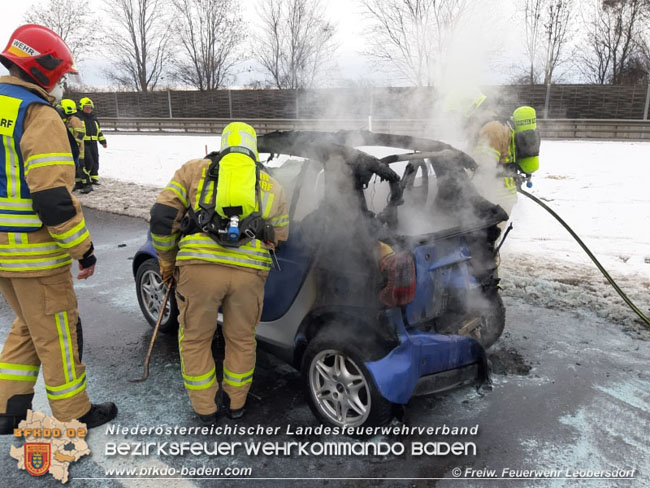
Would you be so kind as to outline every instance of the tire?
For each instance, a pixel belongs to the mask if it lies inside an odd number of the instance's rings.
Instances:
[[[138,302],[141,310],[145,318],[150,325],[154,327],[158,318],[158,312],[165,294],[166,288],[162,283],[157,260],[152,258],[143,262],[137,270],[136,275],[136,287]],[[159,331],[165,333],[172,333],[176,331],[178,326],[178,310],[176,301],[173,292],[165,309],[165,314],[160,325]]]
[[[308,403],[315,416],[324,424],[340,427],[379,426],[389,423],[393,416],[393,404],[381,395],[364,363],[367,359],[361,350],[356,348],[351,342],[348,334],[336,334],[332,331],[322,331],[308,344],[303,357],[301,371],[303,386]]]
[[[505,325],[505,318],[506,314],[505,307],[503,303],[501,295],[497,289],[493,289],[483,294],[483,298],[485,299],[485,303],[483,307],[479,309],[481,320],[479,341],[484,348],[487,349],[497,342],[503,332]]]
[[[505,326],[505,307],[497,287],[466,296],[459,300],[453,300],[449,311],[436,321],[436,330],[440,333],[454,335],[467,335],[477,340],[485,350],[490,347],[500,338]],[[468,326],[471,330],[467,332],[461,330]]]

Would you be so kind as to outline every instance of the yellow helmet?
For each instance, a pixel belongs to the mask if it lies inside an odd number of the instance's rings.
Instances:
[[[259,156],[257,148],[257,140],[256,133],[253,127],[243,122],[232,122],[225,127],[222,133],[221,140],[221,151],[228,148],[242,148],[244,153],[250,153],[251,158],[258,162]]]
[[[464,118],[470,118],[486,100],[487,96],[478,90],[472,90],[469,92],[461,90],[453,90],[444,97],[444,108],[447,112],[459,114]]]
[[[66,115],[71,115],[76,113],[77,111],[76,103],[71,99],[63,99],[60,101],[60,105],[63,111]]]
[[[81,110],[83,110],[85,106],[89,106],[94,109],[94,104],[92,100],[88,97],[84,97],[80,99],[79,104]]]

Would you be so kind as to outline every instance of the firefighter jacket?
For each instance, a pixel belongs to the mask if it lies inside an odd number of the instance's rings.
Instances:
[[[77,144],[79,151],[79,159],[84,160],[84,150],[85,128],[84,124],[78,116],[75,114],[67,117],[64,121],[66,126],[72,135]]]
[[[84,128],[85,133],[84,140],[87,141],[93,141],[97,142],[104,143],[106,140],[101,130],[100,125],[94,113],[89,114],[82,111],[77,112],[77,114],[80,118]]]
[[[71,193],[74,182],[75,166],[69,139],[64,123],[51,105],[52,98],[41,88],[12,76],[0,77],[0,134],[2,138],[0,172],[0,277],[38,277],[59,273],[65,268],[69,268],[73,259],[80,260],[92,257],[92,244],[79,203]]]
[[[196,159],[185,163],[175,174],[173,178],[160,194],[151,211],[151,232],[153,244],[163,264],[175,263],[179,266],[189,264],[214,263],[252,270],[269,271],[273,265],[269,250],[271,246],[255,238],[240,247],[223,247],[203,232],[181,235],[180,230],[180,222],[190,206],[197,211],[199,207],[199,199],[206,184],[210,185],[205,198],[211,201],[215,187],[215,182],[206,178],[206,172],[212,161],[206,159]],[[274,229],[276,240],[272,244],[287,240],[289,229],[289,218],[284,191],[278,182],[265,172],[260,172],[259,185],[262,218],[267,219]]]
[[[513,131],[507,124],[496,121],[491,121],[483,126],[480,130],[478,135],[477,144],[474,153],[475,160],[479,165],[479,169],[489,167],[492,171],[496,171],[503,183],[503,187],[499,192],[503,198],[512,199],[513,194],[516,200],[517,189],[514,177],[509,174],[505,165],[515,162],[514,157],[514,144]]]

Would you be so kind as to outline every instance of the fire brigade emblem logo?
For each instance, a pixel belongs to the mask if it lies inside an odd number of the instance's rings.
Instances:
[[[50,467],[51,453],[51,444],[47,443],[24,443],[25,469],[31,474],[35,476],[41,476],[48,472]]]

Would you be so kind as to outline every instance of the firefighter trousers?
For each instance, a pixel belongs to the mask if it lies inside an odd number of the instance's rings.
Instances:
[[[0,290],[16,315],[0,356],[0,413],[7,413],[7,403],[13,396],[33,394],[40,367],[42,365],[46,392],[53,415],[60,421],[67,421],[81,417],[90,410],[90,403],[86,390],[85,365],[80,361],[77,330],[78,318],[77,303],[70,271],[67,269],[54,275],[34,278],[13,278],[0,277]]]
[[[206,415],[214,413],[217,409],[215,398],[219,387],[211,345],[216,331],[219,308],[222,307],[223,317],[222,327],[225,343],[225,356],[223,366],[223,389],[230,399],[230,408],[235,409],[243,408],[252,380],[256,358],[255,327],[260,320],[267,272],[207,263],[182,265],[178,268],[177,299],[179,310],[179,347],[183,380],[195,413]]]
[[[97,141],[85,141],[86,143],[87,151],[84,152],[87,154],[88,161],[85,164],[87,170],[92,181],[98,181],[99,160],[99,156],[98,145]]]

